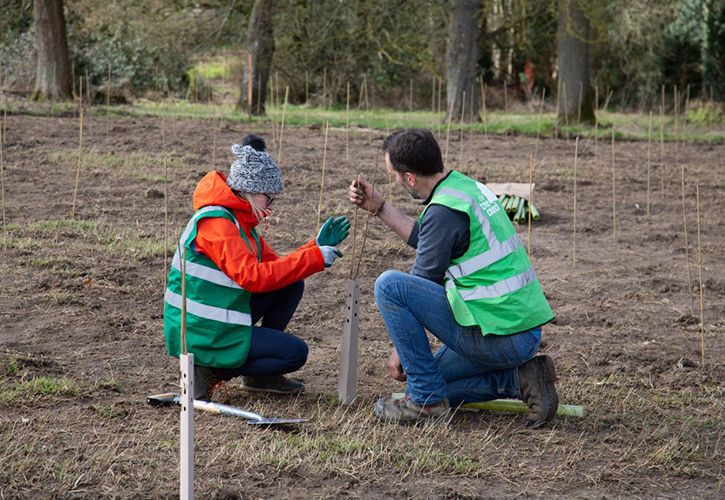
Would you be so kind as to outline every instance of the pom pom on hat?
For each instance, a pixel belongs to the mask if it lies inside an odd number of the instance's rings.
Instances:
[[[242,144],[234,144],[231,148],[232,152],[237,156],[237,160],[232,163],[226,183],[234,190],[249,193],[262,193],[277,194],[283,192],[283,183],[280,169],[270,155],[265,151],[266,147],[264,140],[258,136],[251,134],[243,139]]]

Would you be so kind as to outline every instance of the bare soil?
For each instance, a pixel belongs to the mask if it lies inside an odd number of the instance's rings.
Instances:
[[[308,418],[308,422],[296,431],[253,428],[231,417],[197,414],[196,490],[200,496],[219,498],[308,497],[367,497],[479,498],[531,496],[598,497],[717,497],[723,485],[723,330],[725,326],[725,175],[723,145],[667,143],[660,163],[658,145],[653,145],[650,216],[647,212],[647,142],[616,143],[613,181],[610,145],[587,140],[580,143],[576,179],[576,265],[574,261],[574,140],[497,137],[470,135],[449,144],[449,165],[482,180],[528,182],[528,155],[537,149],[535,179],[541,221],[532,225],[532,260],[557,317],[545,330],[543,350],[556,360],[562,402],[585,406],[584,419],[560,418],[548,429],[527,431],[522,415],[458,412],[450,428],[400,428],[376,423],[369,415],[375,398],[403,387],[386,376],[385,363],[390,345],[371,293],[376,277],[387,268],[409,270],[414,254],[376,219],[370,219],[360,272],[362,295],[358,402],[345,409],[335,402],[346,281],[350,270],[351,240],[341,246],[348,256],[307,281],[305,295],[289,329],[310,344],[309,363],[296,375],[305,381],[308,391],[295,399],[245,394],[232,382],[218,400],[274,416]],[[249,132],[263,133],[277,157],[269,124],[222,123],[200,120],[165,120],[150,118],[87,119],[74,222],[70,218],[77,167],[78,123],[73,117],[8,116],[4,180],[8,232],[0,269],[0,497],[174,497],[178,490],[178,410],[147,407],[145,396],[176,389],[178,362],[165,354],[162,330],[162,304],[167,262],[164,253],[164,158],[168,168],[169,256],[191,212],[191,196],[196,182],[211,169],[227,170],[232,157],[228,147]],[[289,252],[315,235],[324,130],[286,127],[282,160],[286,193],[278,202],[264,235],[280,253]],[[323,215],[352,214],[345,195],[350,180],[360,172],[387,192],[388,180],[377,150],[384,135],[376,131],[353,130],[347,162],[344,130],[331,133]],[[704,367],[701,358],[695,185],[699,186],[704,308]],[[420,209],[399,187],[392,187],[391,202],[416,216]],[[684,205],[689,251],[685,247],[679,164],[687,166]],[[616,235],[613,230],[613,182],[616,206]],[[358,248],[366,219],[360,214]],[[528,243],[526,225],[518,229]]]

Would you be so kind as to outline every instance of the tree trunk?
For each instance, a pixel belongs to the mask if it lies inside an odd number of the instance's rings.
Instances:
[[[557,53],[558,63],[558,85],[559,97],[558,120],[560,124],[569,124],[584,123],[593,124],[595,119],[593,90],[590,83],[589,62],[590,24],[578,0],[559,0],[558,41]]]
[[[62,0],[35,0],[34,5],[34,18],[37,52],[37,66],[35,90],[36,96],[59,98],[66,98],[70,96],[69,56]]]
[[[266,115],[265,105],[267,90],[267,84],[270,73],[275,47],[274,43],[272,18],[276,2],[275,0],[255,0],[250,17],[247,42],[248,50],[252,56],[252,70],[251,74],[252,84],[252,97],[251,110],[254,115]],[[238,104],[238,108],[243,108],[247,97],[247,87],[243,77],[240,85],[242,90]]]
[[[481,0],[451,0],[451,7],[452,13],[449,21],[446,54],[447,89],[447,110],[452,121],[460,120],[462,110],[464,120],[473,120],[478,119],[479,95],[476,77],[478,58],[478,44],[477,39]],[[467,93],[463,104],[463,92]]]

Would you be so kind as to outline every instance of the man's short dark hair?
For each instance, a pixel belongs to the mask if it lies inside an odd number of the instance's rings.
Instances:
[[[422,129],[408,129],[393,133],[384,140],[383,151],[388,154],[394,170],[400,173],[409,172],[421,176],[428,177],[443,172],[444,167],[440,148],[435,138],[430,131]]]

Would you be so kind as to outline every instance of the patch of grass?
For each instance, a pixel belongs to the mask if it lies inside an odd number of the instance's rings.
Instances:
[[[7,362],[5,370],[6,375],[10,376],[14,376],[18,374],[19,370],[18,362],[17,358],[12,358]]]
[[[14,403],[21,401],[31,400],[37,397],[60,396],[77,397],[81,395],[81,388],[77,382],[66,377],[54,377],[43,376],[25,380],[18,381],[5,386],[0,392],[0,402]]]

